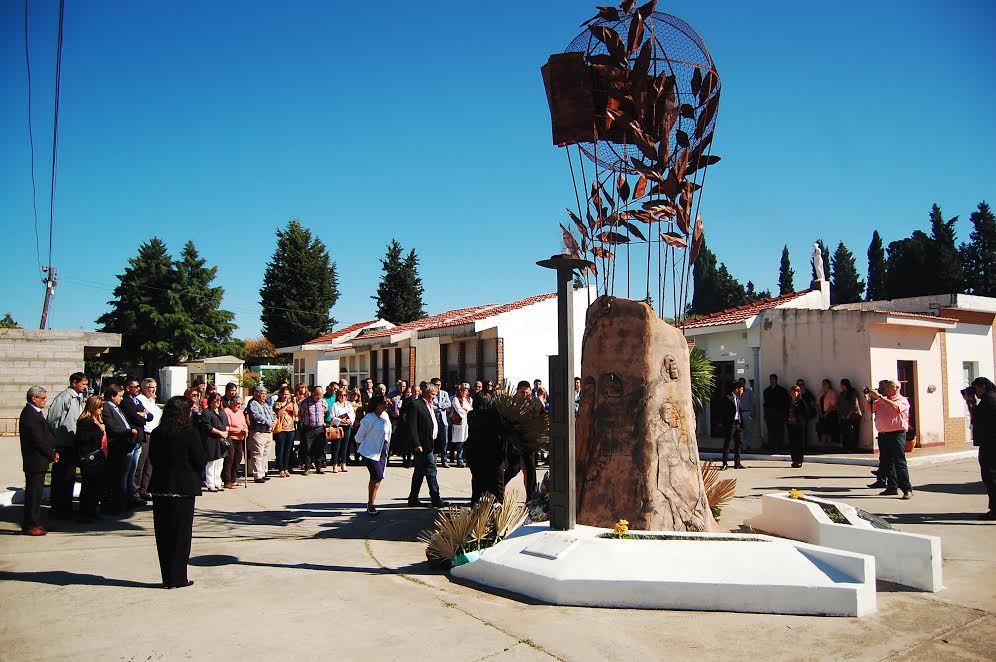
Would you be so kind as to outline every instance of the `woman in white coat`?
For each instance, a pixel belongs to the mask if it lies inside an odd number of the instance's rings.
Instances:
[[[469,384],[465,383],[458,387],[456,396],[452,402],[452,438],[450,445],[454,452],[457,467],[466,467],[463,452],[464,443],[468,437],[468,427],[467,416],[473,407],[472,400],[470,394]]]
[[[358,447],[358,452],[369,472],[367,513],[374,518],[379,514],[375,507],[375,501],[379,486],[383,479],[389,453],[392,428],[389,417],[386,412],[388,405],[386,398],[381,395],[374,395],[368,403],[369,412],[361,421],[355,437]]]

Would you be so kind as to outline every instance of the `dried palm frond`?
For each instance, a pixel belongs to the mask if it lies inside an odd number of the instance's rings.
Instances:
[[[456,507],[452,506],[439,512],[435,522],[435,530],[427,530],[420,533],[417,539],[426,544],[426,556],[431,561],[445,561],[460,553],[471,539],[471,529],[473,525],[472,513],[470,509]]]
[[[720,469],[712,460],[701,463],[701,469],[706,498],[715,518],[718,519],[724,505],[730,501],[735,495],[736,487],[736,478],[720,479]]]
[[[526,507],[522,504],[514,504],[506,502],[495,507],[493,511],[494,515],[494,524],[495,538],[496,542],[502,540],[515,530],[522,523],[526,516],[527,512]]]
[[[707,492],[720,478],[720,468],[712,460],[701,462],[701,472],[704,486]]]
[[[500,416],[502,423],[501,437],[517,451],[532,452],[549,449],[549,415],[533,398],[519,400],[506,381],[503,389],[497,389],[491,401],[492,405]]]
[[[470,533],[476,544],[476,548],[480,549],[483,541],[487,540],[493,529],[493,512],[495,505],[495,498],[493,494],[486,493],[473,508],[471,512],[471,522]]]

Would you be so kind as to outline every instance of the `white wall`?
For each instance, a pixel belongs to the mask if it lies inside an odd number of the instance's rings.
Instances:
[[[875,386],[880,379],[897,379],[897,360],[907,360],[916,361],[917,417],[917,436],[922,445],[934,445],[943,443],[944,424],[943,417],[940,341],[938,330],[933,328],[878,324],[872,324],[871,329],[871,377]]]
[[[321,352],[312,352],[316,355],[314,372],[316,376],[315,380],[317,385],[327,386],[329,383],[338,381],[340,372],[339,365],[339,359],[337,355],[334,357],[330,355],[333,353]]]
[[[435,377],[441,377],[440,372],[440,341],[439,337],[419,338],[413,337],[418,334],[412,332],[411,345],[416,349],[415,383],[429,380]],[[408,352],[407,348],[402,351]]]
[[[976,362],[978,366],[977,376],[985,376],[991,379],[994,374],[993,348],[994,350],[992,326],[959,322],[955,328],[946,331],[947,366],[949,417],[967,417],[967,407],[959,392],[965,387],[962,366],[963,362]]]

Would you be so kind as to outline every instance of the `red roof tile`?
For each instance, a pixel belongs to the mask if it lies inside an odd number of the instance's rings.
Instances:
[[[305,344],[322,343],[330,342],[361,330],[366,327],[378,321],[377,319],[368,321],[357,323],[323,336],[316,338],[305,343]]]
[[[386,337],[414,330],[417,331],[444,328],[466,324],[481,320],[518,309],[547,300],[556,298],[556,293],[532,296],[509,304],[488,304],[452,310],[417,320],[388,329],[384,329],[362,335],[363,339]]]
[[[680,326],[687,329],[730,324],[744,321],[764,310],[771,309],[798,298],[814,290],[803,290],[767,299],[706,315],[690,320],[684,321]]]

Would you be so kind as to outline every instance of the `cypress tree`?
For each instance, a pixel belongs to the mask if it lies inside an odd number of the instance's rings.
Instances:
[[[728,270],[725,264],[721,262],[717,271],[716,284],[716,297],[715,308],[711,312],[715,312],[742,305],[749,303],[746,291],[744,287]]]
[[[716,256],[708,247],[704,238],[700,251],[693,265],[692,273],[693,287],[693,294],[689,312],[695,315],[702,315],[721,309],[716,307],[716,297],[717,263]]]
[[[418,260],[414,248],[402,259],[403,249],[398,240],[392,239],[388,245],[385,256],[381,261],[383,272],[376,296],[371,296],[377,303],[376,317],[400,324],[420,319],[426,316],[423,299],[424,289],[418,271]]]
[[[822,255],[824,276],[829,279],[831,274],[830,270],[829,253],[822,239],[817,239],[816,242],[820,249]],[[816,282],[816,273],[815,264],[811,264],[811,281]]]
[[[974,295],[992,297],[996,297],[996,218],[987,202],[979,202],[977,209],[970,217],[973,227],[968,244],[962,244],[961,250],[964,267],[964,291]]]
[[[235,330],[234,314],[221,308],[224,289],[219,286],[211,286],[217,273],[217,267],[205,267],[206,261],[200,257],[193,241],[187,241],[179,259],[175,264],[176,275],[175,294],[178,311],[183,311],[177,318],[178,323],[174,331],[174,351],[186,359],[237,353],[243,345],[231,336]]]
[[[878,300],[886,298],[886,258],[882,240],[877,230],[875,230],[867,252],[868,264],[867,279],[867,293],[865,299],[869,301]]]
[[[780,262],[778,283],[779,287],[779,295],[782,295],[794,292],[794,271],[791,267],[788,248],[784,244]]]
[[[831,259],[832,276],[831,299],[831,305],[860,302],[865,286],[865,282],[859,279],[855,264],[855,259],[852,253],[840,241]]]
[[[122,334],[122,347],[111,349],[109,359],[119,366],[137,367],[141,363],[144,376],[158,377],[158,369],[177,361],[179,357],[175,344],[175,331],[182,323],[183,313],[176,296],[176,273],[166,246],[157,236],[140,245],[137,255],[129,260],[124,272],[117,276],[119,283],[113,292],[114,300],[107,302],[111,309],[96,320],[102,331]]]
[[[938,205],[934,204],[930,212],[931,232],[931,246],[930,259],[928,263],[929,271],[929,277],[927,281],[927,294],[939,294],[956,293],[961,291],[964,278],[962,259],[956,247],[955,224],[958,218],[957,216],[945,221]]]
[[[296,219],[291,219],[285,229],[276,229],[277,243],[274,253],[266,268],[260,293],[262,309],[263,334],[278,347],[297,345],[329,332],[337,322],[328,313],[339,297],[336,264],[331,260],[326,246]]]
[[[919,296],[929,293],[930,268],[928,262],[932,243],[931,238],[921,231],[916,230],[907,238],[891,242],[887,250],[886,275],[886,291],[885,298],[890,299]]]

